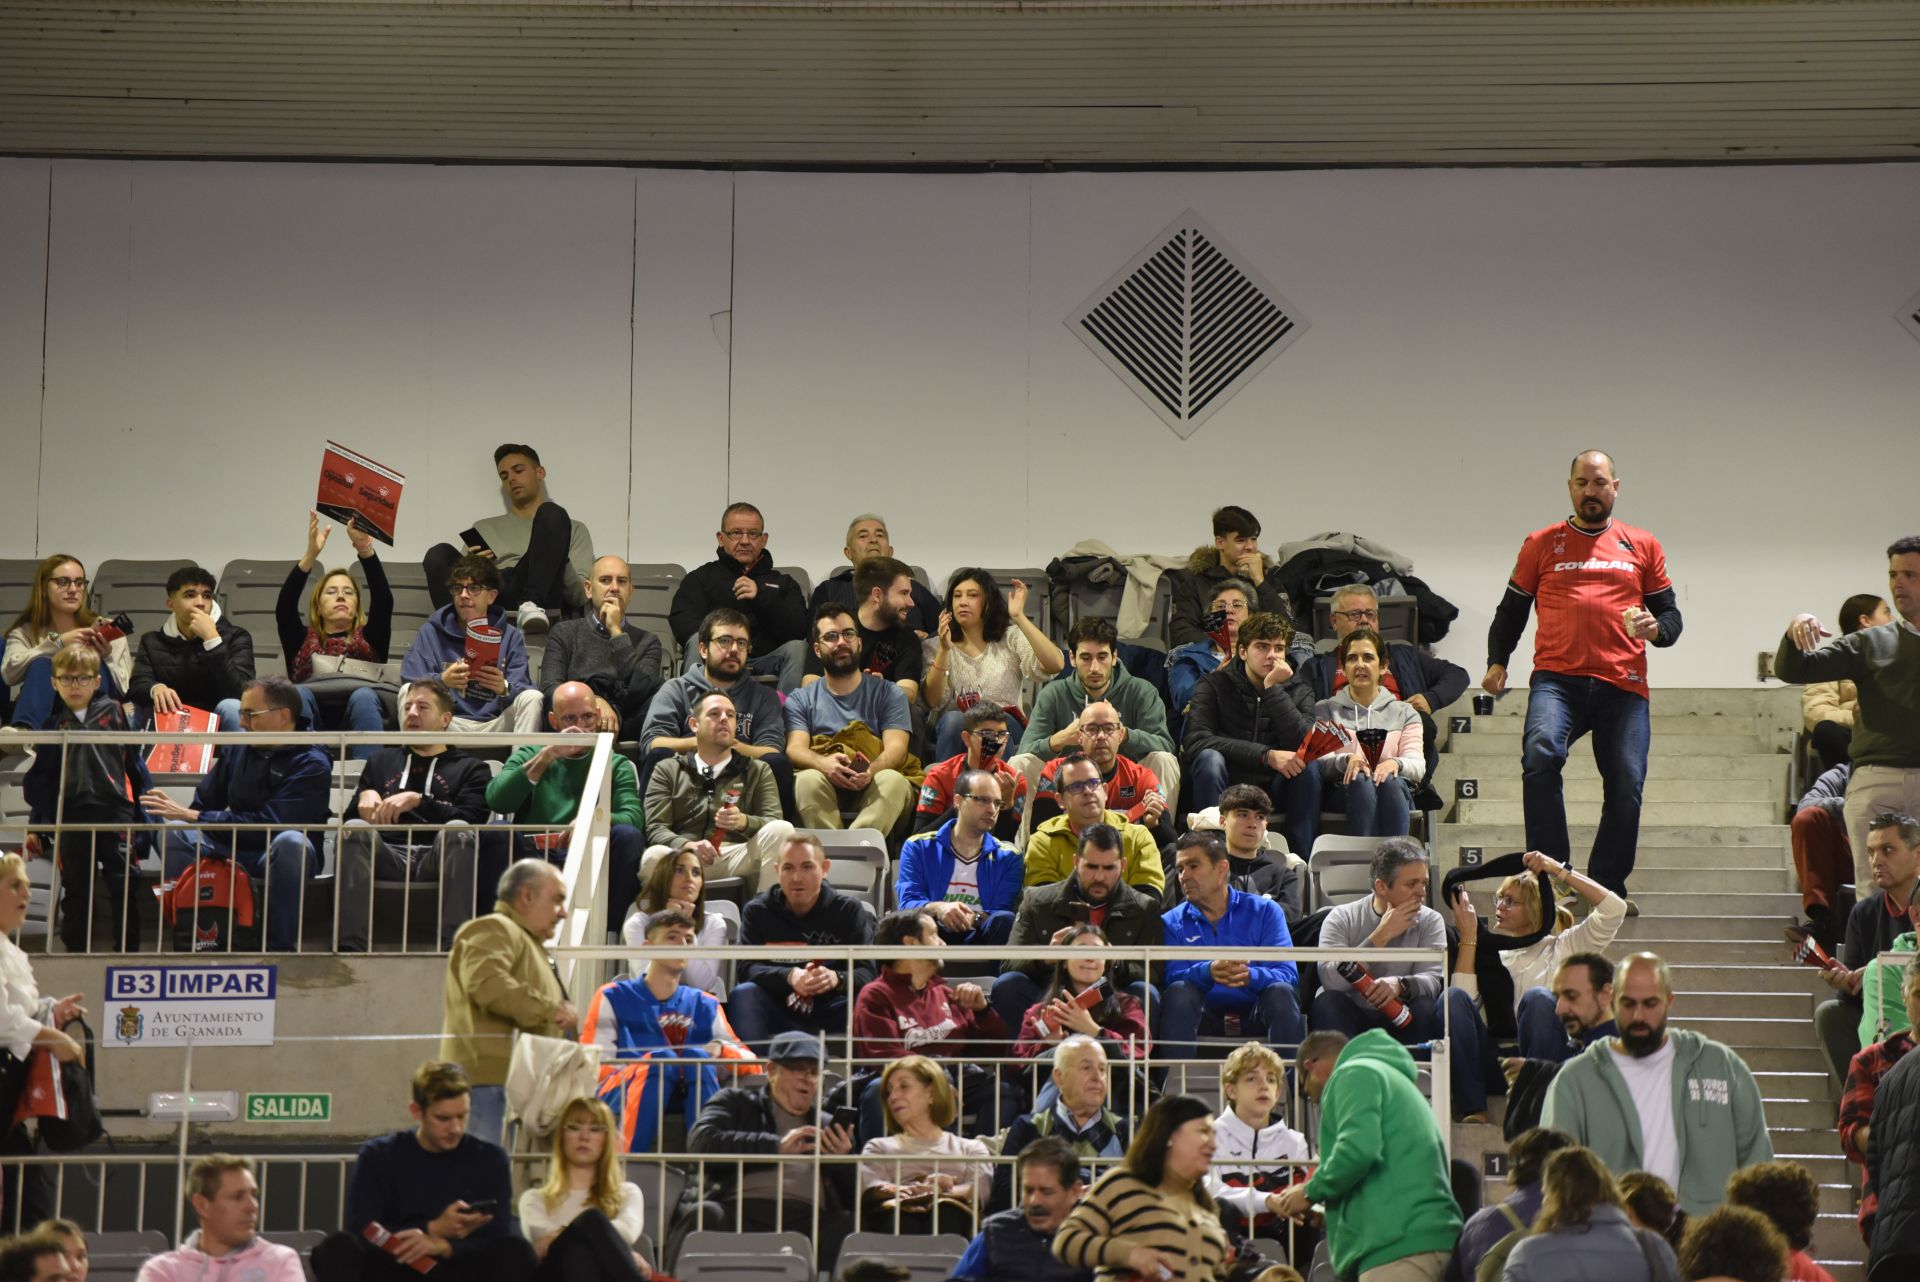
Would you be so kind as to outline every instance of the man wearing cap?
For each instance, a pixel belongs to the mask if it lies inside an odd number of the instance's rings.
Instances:
[[[819,1227],[815,1238],[822,1266],[830,1268],[851,1225],[850,1213],[855,1197],[854,1164],[809,1162],[739,1163],[731,1159],[744,1155],[843,1155],[853,1152],[853,1128],[834,1122],[834,1107],[847,1104],[841,1081],[824,1071],[824,1046],[813,1033],[790,1030],[776,1034],[769,1044],[764,1080],[723,1089],[708,1099],[688,1137],[689,1151],[722,1159],[706,1163],[701,1196],[685,1198],[668,1235],[675,1246],[664,1254],[675,1257],[679,1240],[702,1223],[758,1233],[807,1226],[818,1205]]]

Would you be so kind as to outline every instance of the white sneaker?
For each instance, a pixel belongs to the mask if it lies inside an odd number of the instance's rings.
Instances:
[[[525,602],[518,608],[516,624],[525,635],[543,635],[548,632],[550,624],[549,617],[543,608],[532,602]]]

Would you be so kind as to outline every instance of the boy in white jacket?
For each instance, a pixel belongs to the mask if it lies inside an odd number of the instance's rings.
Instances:
[[[1279,1056],[1264,1043],[1249,1041],[1233,1051],[1222,1067],[1222,1092],[1227,1106],[1215,1123],[1215,1152],[1212,1166],[1205,1177],[1205,1186],[1218,1205],[1229,1232],[1286,1240],[1287,1222],[1274,1214],[1271,1206],[1280,1191],[1302,1176],[1300,1169],[1271,1163],[1306,1160],[1310,1154],[1303,1134],[1274,1118],[1284,1087],[1284,1066]]]
[[[270,1243],[256,1235],[260,1208],[252,1158],[214,1153],[195,1161],[188,1174],[189,1200],[200,1227],[178,1249],[151,1258],[142,1265],[135,1282],[306,1282],[299,1254],[291,1248]]]

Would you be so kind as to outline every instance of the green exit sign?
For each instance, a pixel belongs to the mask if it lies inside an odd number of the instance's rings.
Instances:
[[[278,1093],[258,1094],[250,1093],[245,1096],[245,1121],[256,1123],[283,1122],[327,1122],[331,1120],[331,1093]]]

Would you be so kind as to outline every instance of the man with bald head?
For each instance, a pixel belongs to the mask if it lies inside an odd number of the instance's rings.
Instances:
[[[633,591],[630,567],[621,557],[608,555],[594,561],[586,588],[590,607],[588,616],[555,623],[549,631],[541,666],[541,687],[551,709],[556,688],[568,681],[585,682],[595,694],[596,728],[618,734],[623,724],[639,724],[663,681],[661,641],[650,632],[628,625],[625,612]]]
[[[1668,967],[1656,954],[1646,952],[1630,955],[1616,969],[1613,1008],[1618,1035],[1598,1040],[1563,1065],[1548,1090],[1540,1125],[1561,1130],[1594,1151],[1611,1171],[1647,1170],[1669,1182],[1687,1214],[1700,1215],[1719,1205],[1728,1178],[1735,1170],[1773,1157],[1762,1101],[1750,1070],[1732,1049],[1695,1031],[1669,1027],[1668,1018],[1675,1003]]]
[[[1490,629],[1484,689],[1498,697],[1508,689],[1507,664],[1536,605],[1538,617],[1523,743],[1523,806],[1526,846],[1561,862],[1571,859],[1561,774],[1571,747],[1583,735],[1592,734],[1594,759],[1603,783],[1603,804],[1587,871],[1593,879],[1624,898],[1636,855],[1650,732],[1647,644],[1665,648],[1677,641],[1683,623],[1660,543],[1650,533],[1615,520],[1612,514],[1621,484],[1610,456],[1594,449],[1575,456],[1567,483],[1573,515],[1527,536]]]
[[[571,829],[582,803],[599,715],[591,687],[575,680],[556,687],[547,719],[552,731],[579,736],[578,746],[524,746],[516,749],[486,788],[486,801],[491,810],[508,816],[511,823],[546,827],[551,831],[514,833],[512,840],[515,859],[543,858],[557,865],[565,862]],[[608,920],[620,920],[638,895],[640,858],[644,849],[642,805],[635,768],[630,760],[616,753],[609,756],[612,784],[608,877]]]

